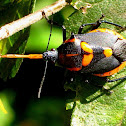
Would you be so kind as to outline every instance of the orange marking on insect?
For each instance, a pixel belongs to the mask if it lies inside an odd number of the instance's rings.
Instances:
[[[64,43],[73,42],[75,42],[75,38],[71,39],[69,39],[64,41]]]
[[[66,54],[67,57],[76,56],[79,54]]]
[[[123,39],[125,39],[123,36],[115,31],[109,29],[103,28],[97,28],[99,29],[95,29],[93,30],[88,32],[88,33],[97,32],[103,32],[112,34],[118,36],[118,38]]]
[[[67,68],[68,70],[73,71],[78,71],[82,69],[82,67],[76,67],[74,68]]]
[[[108,48],[104,49],[103,53],[106,57],[110,57],[111,56],[113,52],[111,48]]]
[[[123,64],[119,64],[121,65],[116,68],[108,72],[106,72],[102,74],[95,74],[93,75],[101,77],[110,76],[118,72],[123,69],[126,65],[126,61],[125,61],[123,62],[121,63]]]
[[[93,58],[93,54],[87,54],[89,55],[84,55],[82,61],[82,65],[85,66],[89,65]]]
[[[93,51],[91,47],[85,42],[81,42],[81,47],[85,52],[89,53],[93,53]]]

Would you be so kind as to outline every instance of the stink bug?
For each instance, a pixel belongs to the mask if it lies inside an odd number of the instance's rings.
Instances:
[[[74,35],[72,32],[70,39],[66,40],[66,30],[64,26],[62,26],[63,30],[63,44],[59,46],[56,50],[47,51],[42,54],[31,54],[27,55],[11,54],[1,55],[1,58],[22,58],[39,59],[43,59],[46,61],[51,61],[60,65],[71,71],[79,71],[83,73],[85,73],[92,74],[96,76],[103,77],[110,76],[116,73],[122,69],[126,66],[126,40],[123,36],[116,32],[115,31],[104,28],[97,28],[101,25],[99,24],[105,23],[109,24],[114,25],[124,30],[125,28],[117,24],[116,24],[103,20],[100,18],[97,22],[93,23],[89,23],[81,25],[77,34]],[[90,25],[93,26],[93,30],[85,34],[82,34],[83,27],[88,26],[86,25]],[[109,81],[114,81],[125,78],[126,77],[122,77],[115,80],[111,80]],[[39,92],[39,96],[40,98],[40,94]],[[44,76],[43,79],[44,81]]]

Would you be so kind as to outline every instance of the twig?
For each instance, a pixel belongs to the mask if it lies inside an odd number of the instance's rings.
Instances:
[[[22,18],[17,20],[5,25],[0,28],[0,40],[1,40],[10,36],[23,29],[38,21],[42,19],[46,16],[47,17],[61,10],[63,7],[67,5],[67,2],[64,0],[59,0],[54,3],[40,10],[35,12],[35,13],[30,14]],[[46,15],[41,14],[43,13]]]

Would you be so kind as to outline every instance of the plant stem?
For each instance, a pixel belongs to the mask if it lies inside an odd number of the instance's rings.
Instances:
[[[8,37],[25,28],[38,21],[42,19],[46,16],[47,17],[59,11],[68,4],[65,0],[59,0],[54,3],[46,7],[45,7],[42,9],[26,16],[22,18],[17,20],[5,25],[0,28],[0,40],[1,40]]]

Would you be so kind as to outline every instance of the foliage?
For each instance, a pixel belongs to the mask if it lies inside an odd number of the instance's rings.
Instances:
[[[16,1],[1,1],[0,18],[1,16],[0,25],[0,26],[4,26],[2,25],[9,23],[13,21],[21,18],[27,15],[33,11],[33,8],[35,0],[28,0],[30,1],[24,0],[19,0],[21,1],[14,0]],[[25,52],[24,50],[26,45],[27,40],[29,36],[29,33],[30,27],[21,31],[6,39],[0,41],[0,54],[13,53],[17,53],[21,54]],[[5,59],[1,59],[0,68],[0,77],[4,79],[5,81],[8,78],[14,77],[19,69],[20,65],[21,65],[22,59],[18,59],[14,60],[10,59],[9,62]]]
[[[104,126],[123,125],[126,123],[125,121],[126,111],[125,106],[126,108],[126,99],[125,101],[126,95],[126,81],[124,80],[111,83],[107,83],[101,79],[98,78],[93,76],[83,75],[76,75],[74,81],[70,83],[67,82],[65,86],[66,90],[70,89],[76,92],[76,96],[72,99],[68,100],[66,108],[68,112],[72,109],[71,116],[71,126],[77,126],[75,125],[84,126],[90,125],[97,126]],[[102,15],[103,14],[105,15],[104,20],[105,20],[119,24],[122,26],[125,26],[126,19],[125,16],[125,12],[126,14],[125,8],[126,4],[125,1],[121,1],[115,0],[117,1],[93,0],[95,1],[89,0],[83,0],[79,1],[77,0],[73,0],[72,3],[73,7],[79,10],[80,11],[77,11],[68,18],[64,23],[67,29],[68,35],[68,39],[72,32],[77,33],[79,28],[81,24],[96,22]],[[103,24],[99,27],[106,28],[117,31],[125,37],[126,37],[126,32],[124,31],[120,31],[119,28],[115,27],[116,26],[105,24]],[[116,74],[109,79],[111,79],[118,78],[126,75],[125,69],[123,69],[120,73]],[[112,94],[108,95],[108,92],[101,91],[101,88],[96,87],[96,85],[105,85],[105,89],[106,88],[113,92]],[[86,27],[83,31],[84,33],[92,29],[90,27]]]
[[[68,93],[66,104],[65,125],[78,126],[76,125],[82,126],[91,125],[95,126],[99,126],[106,125],[104,126],[122,125],[126,125],[126,118],[125,120],[126,114],[126,84],[125,86],[126,81],[124,80],[119,81],[111,83],[106,83],[105,81],[93,76],[76,74],[73,82],[66,81],[65,88]],[[72,32],[77,33],[77,32],[81,24],[95,22],[100,18],[103,13],[105,16],[104,20],[105,20],[119,24],[122,26],[125,26],[126,19],[125,16],[126,12],[125,8],[126,6],[126,2],[121,0],[121,1],[117,0],[113,1],[111,0],[105,1],[107,0],[73,0],[71,3],[71,7],[65,10],[58,13],[56,17],[54,14],[54,20],[61,24],[63,23],[67,30],[67,38],[69,38]],[[50,26],[44,20],[43,24],[41,21],[33,25],[31,29],[31,33],[30,38],[29,35],[29,28],[23,30],[7,39],[2,40],[0,44],[0,54],[13,53],[24,53],[27,39],[29,38],[27,48],[27,52],[41,52],[45,50],[48,39]],[[7,23],[20,18],[32,12],[32,9],[34,4],[34,0],[26,1],[28,0],[20,0],[16,1],[12,0],[8,1],[0,1],[0,6],[1,26]],[[39,126],[41,124],[45,124],[41,120],[45,121],[45,118],[52,116],[51,112],[57,115],[62,111],[56,113],[56,108],[51,107],[42,102],[37,102],[35,104],[31,103],[30,108],[26,112],[26,120],[21,124],[30,124],[32,122]],[[18,60],[8,59],[1,59],[0,68],[0,76],[5,80],[15,76],[21,64],[22,60],[16,59]],[[56,31],[53,31],[49,49],[53,48],[57,48],[62,42],[62,33],[61,29],[56,27]],[[109,28],[109,29],[117,31],[125,37],[126,37],[126,32],[121,30],[113,25],[103,24],[99,27],[105,28]],[[109,78],[111,79],[118,78],[126,75],[125,68],[122,71]],[[113,92],[110,94],[103,89],[102,91],[100,87],[96,87],[96,85],[105,85],[105,89],[106,88]],[[43,109],[37,109],[39,105],[43,105],[43,108],[47,107],[47,111],[44,111]],[[84,33],[89,31],[91,27],[86,27],[83,31]],[[50,111],[44,119],[44,113],[48,111]],[[64,19],[61,22],[59,19],[59,15],[63,14],[60,19]],[[40,43],[37,46],[32,44],[38,42]],[[44,1],[39,1],[38,6],[43,5],[39,3]],[[70,95],[69,89],[73,91]],[[33,116],[32,114],[33,113],[37,116]],[[40,119],[39,116],[43,115]],[[38,122],[35,121],[38,120],[40,121]],[[53,103],[49,103],[52,105]],[[39,118],[37,119],[35,117]]]

